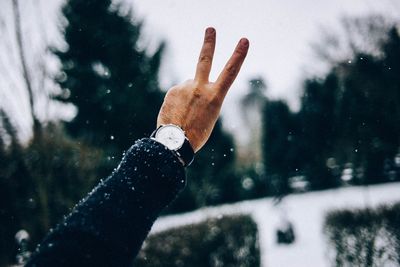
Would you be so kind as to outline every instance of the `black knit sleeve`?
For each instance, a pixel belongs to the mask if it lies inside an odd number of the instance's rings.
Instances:
[[[104,181],[100,182],[86,198],[79,202],[66,219],[51,232],[40,245],[26,266],[124,266],[129,266],[138,252],[152,225],[162,210],[177,196],[178,192],[184,188],[186,181],[184,169],[176,157],[163,145],[151,139],[140,139],[128,151],[115,171]]]

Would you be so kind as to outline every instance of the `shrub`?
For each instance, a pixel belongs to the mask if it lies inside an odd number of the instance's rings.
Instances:
[[[29,232],[31,239],[29,250],[33,249],[35,244],[40,241],[50,228],[62,219],[62,216],[69,213],[71,207],[90,190],[97,181],[102,170],[107,168],[107,163],[102,151],[81,143],[66,136],[60,127],[55,125],[48,125],[39,136],[34,136],[26,146],[19,145],[13,137],[11,145],[7,146],[0,144],[0,266],[8,266],[14,261],[16,250],[14,236],[18,230],[24,229]]]
[[[325,220],[324,230],[328,238],[329,244],[333,250],[334,260],[333,266],[398,266],[400,262],[400,202],[394,205],[382,206],[376,209],[339,210],[328,213]]]
[[[144,245],[135,262],[134,266],[146,267],[159,266],[170,267],[189,266],[193,267],[222,266],[249,266],[253,267],[260,266],[260,259],[258,242],[257,227],[254,221],[248,216],[234,216],[224,217],[217,219],[209,219],[202,223],[175,228],[156,234],[149,236]]]

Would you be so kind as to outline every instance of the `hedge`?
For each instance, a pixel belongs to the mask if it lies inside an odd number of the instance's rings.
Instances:
[[[260,258],[257,227],[254,221],[248,216],[240,215],[242,216],[230,216],[214,219],[210,219],[198,224],[190,225],[172,229],[156,234],[149,236],[145,243],[133,266],[148,267],[162,266],[165,267],[179,267],[183,266],[200,267],[204,267],[211,266],[215,267],[224,266],[230,266],[255,267],[260,266]]]
[[[332,259],[333,266],[400,266],[400,203],[392,205],[381,206],[375,209],[364,208],[366,209],[341,210],[329,212],[326,217],[324,225],[324,231],[328,239]]]

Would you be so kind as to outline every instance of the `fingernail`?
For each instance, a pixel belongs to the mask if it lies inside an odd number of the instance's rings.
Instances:
[[[212,34],[216,31],[215,30],[213,27],[208,27],[206,30],[206,33],[208,34]]]
[[[247,38],[243,38],[240,40],[240,44],[247,47],[248,45],[249,47],[249,42]]]

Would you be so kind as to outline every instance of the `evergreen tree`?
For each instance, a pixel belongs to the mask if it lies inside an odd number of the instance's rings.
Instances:
[[[399,82],[389,74],[387,67],[382,59],[373,57],[369,55],[360,54],[356,57],[352,65],[346,67],[343,76],[343,94],[341,102],[340,115],[339,121],[343,126],[343,134],[340,138],[349,140],[351,150],[348,152],[347,159],[355,164],[355,166],[363,169],[363,183],[372,183],[383,182],[387,180],[384,173],[384,169],[385,161],[391,161],[396,153],[399,146],[400,129],[398,125],[400,114],[398,107],[400,103],[399,98]],[[386,56],[391,57],[389,50]]]
[[[301,108],[297,115],[298,121],[300,127],[296,134],[297,143],[299,150],[297,150],[299,163],[298,167],[302,173],[306,174],[309,182],[312,189],[321,189],[339,186],[337,174],[333,168],[327,164],[328,159],[333,157],[334,146],[337,140],[336,136],[339,131],[336,124],[336,116],[338,89],[338,79],[334,73],[329,75],[323,80],[310,80],[306,81],[303,96],[301,102]]]
[[[267,179],[268,189],[268,194],[273,195],[283,195],[289,193],[290,191],[288,179],[295,171],[294,144],[295,140],[293,139],[295,131],[294,121],[294,117],[286,103],[282,101],[268,101],[265,106],[263,117],[263,152],[265,171]]]
[[[385,170],[393,164],[393,159],[399,148],[400,124],[400,89],[398,56],[400,49],[399,35],[397,29],[387,30],[387,38],[381,45],[379,56],[355,51],[354,57],[344,62],[340,62],[334,65],[323,80],[310,80],[306,82],[304,95],[299,113],[302,130],[300,139],[304,146],[301,150],[303,161],[301,168],[311,183],[314,190],[338,185],[338,176],[337,169],[338,165],[344,166],[350,162],[353,167],[354,178],[353,183],[364,183],[368,184],[389,181]]]
[[[387,115],[386,117],[391,121],[387,122],[390,126],[391,131],[390,138],[390,142],[392,147],[400,146],[400,59],[400,36],[398,28],[394,27],[390,29],[387,42],[384,43],[382,49],[384,53],[384,57],[382,60],[382,64],[383,72],[385,76],[387,81],[391,81],[389,84],[385,84],[387,92],[387,105],[384,109]]]
[[[345,61],[334,62],[325,77],[308,79],[304,84],[304,91],[299,112],[291,114],[286,104],[280,101],[268,101],[264,113],[263,146],[264,160],[269,186],[274,194],[288,191],[288,177],[299,174],[304,175],[314,190],[340,186],[339,176],[342,169],[352,166],[353,170],[352,183],[362,183],[366,184],[384,182],[395,179],[388,174],[395,168],[394,157],[399,150],[400,138],[400,37],[397,27],[387,28],[387,35],[384,39],[381,31],[375,32],[373,26],[368,33],[362,26],[359,33],[360,37],[367,33],[377,36],[365,36],[374,43],[366,45],[377,48],[370,52],[354,47],[353,56]],[[383,30],[379,20],[367,21],[367,25],[374,25]],[[358,30],[356,24],[351,31]],[[383,40],[378,45],[377,40]]]
[[[129,148],[136,139],[148,136],[154,130],[158,110],[162,102],[163,94],[159,89],[157,79],[159,65],[164,45],[162,43],[157,51],[151,57],[137,45],[141,32],[141,24],[133,22],[131,12],[126,15],[121,14],[120,7],[111,4],[111,0],[93,0],[89,1],[69,0],[62,10],[68,23],[65,29],[65,40],[68,46],[66,50],[56,52],[62,63],[62,71],[58,79],[61,86],[69,96],[67,100],[74,104],[78,110],[78,114],[67,126],[68,131],[74,136],[80,137],[94,145],[104,148],[110,156],[116,155],[120,157],[122,151]]]

